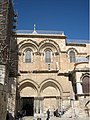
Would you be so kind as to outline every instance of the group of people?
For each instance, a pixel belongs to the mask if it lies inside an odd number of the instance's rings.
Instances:
[[[17,114],[16,119],[17,119],[21,118],[25,116],[25,111],[23,109],[22,111],[18,111]]]
[[[65,111],[64,110],[60,111],[57,109],[55,110],[54,111],[54,116],[58,117],[62,117],[60,116],[63,115]]]
[[[55,108],[53,114],[55,115],[53,116],[60,117],[64,114],[65,110],[63,109],[64,110],[60,110],[56,109],[55,111]],[[45,120],[49,120],[50,118],[50,110],[48,108],[47,113],[47,119]]]

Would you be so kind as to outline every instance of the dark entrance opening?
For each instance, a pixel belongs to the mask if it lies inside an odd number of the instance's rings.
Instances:
[[[22,100],[23,104],[22,107],[22,111],[24,111],[26,117],[27,116],[34,116],[34,97],[23,97]]]

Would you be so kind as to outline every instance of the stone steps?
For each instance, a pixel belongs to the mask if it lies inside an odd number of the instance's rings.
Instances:
[[[70,116],[75,117],[77,116],[82,117],[83,116],[84,117],[88,116],[87,115],[84,110],[84,108],[80,106],[78,101],[75,101],[74,104],[74,106],[69,108],[62,117],[72,117]]]
[[[84,110],[84,108],[82,105],[81,107],[78,101],[74,101],[74,106],[69,108],[64,114],[64,115],[61,116],[61,118],[52,116],[51,115],[50,120],[89,120],[90,118],[90,117],[87,117],[87,115]],[[24,117],[23,120],[39,120],[37,118],[39,117],[36,116],[34,117]],[[46,116],[42,116],[41,120],[46,120]]]

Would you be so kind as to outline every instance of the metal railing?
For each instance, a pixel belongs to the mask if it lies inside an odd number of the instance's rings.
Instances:
[[[67,43],[71,43],[73,44],[77,43],[75,44],[80,43],[80,44],[83,43],[90,43],[90,40],[86,40],[78,39],[67,39]]]
[[[89,62],[89,59],[85,57],[76,57],[76,63],[83,62]]]

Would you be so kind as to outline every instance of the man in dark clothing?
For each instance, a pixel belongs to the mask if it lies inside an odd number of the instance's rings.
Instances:
[[[48,108],[47,113],[47,120],[49,120],[50,116],[50,112]]]
[[[56,116],[56,110],[54,108],[54,116]]]

